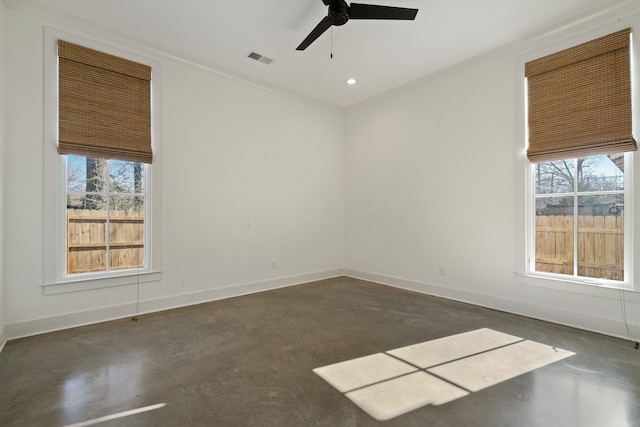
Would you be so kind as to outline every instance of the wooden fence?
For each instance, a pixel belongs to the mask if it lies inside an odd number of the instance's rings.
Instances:
[[[578,259],[577,264],[579,276],[617,280],[624,280],[624,213],[614,216],[578,216],[577,245],[574,244],[574,221],[573,216],[536,216],[536,231],[535,235],[536,255],[536,271],[549,272],[565,274],[573,274],[574,266],[573,254],[576,247],[578,252]]]
[[[87,273],[106,270],[107,256],[107,246],[106,242],[107,224],[106,211],[100,210],[67,209],[67,274]],[[144,267],[144,213],[139,211],[113,210],[109,214],[109,269],[114,270]]]

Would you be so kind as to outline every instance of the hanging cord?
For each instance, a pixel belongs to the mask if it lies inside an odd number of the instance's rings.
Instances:
[[[138,258],[137,275],[136,280],[137,278],[136,289],[136,306],[135,315],[133,316],[131,320],[134,321],[138,321],[138,316],[140,313],[140,254],[138,249]],[[146,251],[146,246],[145,249]]]
[[[137,275],[136,294],[136,307],[135,314],[132,318],[131,320],[134,321],[138,321],[138,317],[140,310],[139,311],[140,299],[140,268],[138,265],[137,271]]]
[[[333,26],[331,26],[330,33],[330,59],[333,59]]]
[[[640,343],[629,326],[626,307],[626,297],[625,290],[622,286],[618,286],[619,296],[619,300],[621,315],[626,331],[628,337],[635,342],[634,347],[636,350],[640,348]],[[619,251],[616,250],[616,265],[621,265]],[[617,168],[616,178],[621,179],[624,178],[619,168]],[[618,215],[622,215],[622,219],[623,229],[624,231],[624,210]]]
[[[635,342],[634,348],[639,350],[640,346],[640,342],[633,333],[628,323],[626,308],[625,289],[619,286],[619,299],[622,317],[628,337]]]
[[[140,257],[140,248],[135,249],[137,253],[136,284],[136,306],[135,313],[131,320],[134,321],[138,321],[138,317],[140,313],[140,270],[141,266]],[[140,189],[134,185],[134,187],[137,191],[141,191],[142,185],[142,175],[146,176],[144,166],[140,164],[137,171],[134,164],[134,181],[137,172],[140,185]],[[142,206],[143,221],[142,224],[143,230],[148,216],[146,214],[146,202]],[[144,267],[146,257],[145,255],[147,248],[143,240],[143,249],[142,264]],[[137,209],[138,217],[140,214],[140,199],[134,198],[137,202]],[[140,226],[138,223],[138,233]],[[139,234],[135,233],[138,237]]]

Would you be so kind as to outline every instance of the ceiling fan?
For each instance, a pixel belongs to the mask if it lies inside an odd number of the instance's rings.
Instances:
[[[328,6],[328,13],[295,50],[304,50],[321,35],[332,26],[340,26],[345,24],[351,19],[402,20],[414,20],[419,9],[363,4],[355,3],[347,4],[345,0],[322,0],[324,4]]]

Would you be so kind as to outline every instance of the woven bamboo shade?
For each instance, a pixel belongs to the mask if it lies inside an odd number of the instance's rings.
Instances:
[[[541,58],[525,63],[525,75],[528,81],[528,110],[529,144],[526,156],[534,163],[636,150],[637,146],[632,134],[632,113],[630,57],[630,28],[617,32]]]
[[[101,158],[107,158],[146,163],[152,163],[151,130],[151,67],[64,41],[59,39],[58,44],[59,90],[59,119],[58,150],[60,154],[73,154]]]

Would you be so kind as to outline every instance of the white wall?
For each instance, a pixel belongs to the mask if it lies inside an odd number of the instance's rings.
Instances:
[[[518,107],[516,69],[518,53],[530,44],[523,44],[499,50],[415,83],[396,94],[349,110],[346,119],[346,175],[345,194],[346,264],[347,274],[398,286],[625,337],[618,291],[577,285],[569,291],[522,284],[514,273],[521,260],[517,259],[522,232],[524,186],[522,182],[523,140],[516,128]],[[626,311],[636,335],[640,337],[640,300],[638,293],[626,293]],[[636,178],[635,241],[639,242],[640,206],[640,183]],[[640,29],[640,19],[637,15],[631,19],[633,27]],[[635,154],[636,171],[640,171],[639,154]]]
[[[452,70],[413,88],[410,93],[350,113],[347,117],[346,179],[347,233],[347,267],[455,287],[469,286],[478,289],[494,286],[497,278],[503,281],[510,279],[503,266],[513,270],[514,190],[514,148],[513,67],[511,58],[494,57]],[[445,277],[439,276],[439,266],[445,267]]]
[[[225,77],[216,72],[152,52],[162,65],[161,142],[156,165],[162,168],[161,197],[162,235],[162,281],[142,284],[140,292],[142,312],[241,294],[341,274],[344,244],[343,113],[293,100]],[[43,106],[43,27],[52,23],[13,9],[6,9],[7,69],[6,120],[5,187],[5,270],[6,324],[9,338],[132,314],[137,291],[133,285],[47,296],[43,295],[43,216],[54,215],[43,206]],[[71,20],[54,24],[55,28],[84,33],[93,30]],[[90,36],[122,44],[121,36],[96,29]],[[272,268],[272,260],[277,260],[277,269]]]
[[[517,101],[516,58],[524,45],[505,48],[417,82],[406,89],[343,113],[286,98],[153,51],[162,68],[162,145],[156,160],[162,171],[162,234],[162,281],[141,285],[141,312],[215,299],[340,274],[344,266],[349,275],[625,337],[618,292],[606,289],[562,290],[526,285],[516,278],[523,196],[519,166],[523,161],[516,123]],[[129,286],[43,296],[43,221],[45,217],[43,174],[43,26],[48,25],[126,46],[133,41],[58,15],[44,18],[5,9],[6,94],[4,165],[4,217],[0,219],[4,227],[4,321],[9,338],[132,314],[137,288]],[[640,325],[640,296],[627,293],[627,316],[637,332]],[[640,173],[636,173],[635,191],[640,193]],[[636,171],[640,171],[640,155],[636,155]],[[640,232],[635,231],[636,248],[640,243]],[[636,221],[640,216],[640,207],[636,201]],[[278,270],[271,269],[272,260],[277,260]],[[633,26],[640,28],[637,16]]]
[[[4,30],[5,26],[5,7],[4,2],[0,2],[0,350],[2,349],[6,340],[5,331],[5,314],[4,306],[5,302],[4,295],[4,270],[3,266],[4,254],[3,250],[4,244],[3,232],[4,226],[4,210],[3,206],[4,196],[4,133],[5,102],[4,79],[4,66],[5,44]]]

